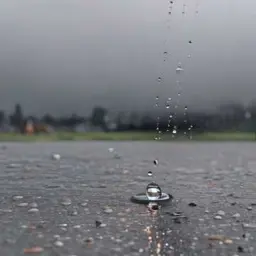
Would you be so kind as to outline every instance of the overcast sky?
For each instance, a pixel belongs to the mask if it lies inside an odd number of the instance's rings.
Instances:
[[[157,94],[163,101],[171,96],[176,102],[178,90],[181,92],[180,102],[190,108],[199,107],[203,109],[214,107],[217,102],[225,100],[238,100],[245,102],[256,97],[256,0],[174,0],[172,14],[168,15],[170,2],[166,0],[11,0],[0,0],[0,109],[11,110],[16,102],[20,102],[27,113],[42,114],[49,111],[55,114],[68,114],[74,112],[86,115],[94,105],[101,105],[114,110],[151,110]],[[185,70],[180,74],[176,74],[175,70],[179,62]],[[162,76],[162,83],[157,82],[158,76]]]

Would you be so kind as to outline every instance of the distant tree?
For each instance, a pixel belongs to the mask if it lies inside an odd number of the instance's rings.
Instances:
[[[5,120],[5,112],[4,111],[0,111],[0,126],[2,126],[4,124]]]
[[[91,119],[91,123],[95,126],[102,127],[100,128],[106,129],[106,125],[105,118],[107,114],[107,110],[105,108],[101,107],[95,107],[92,112]]]
[[[53,116],[49,114],[45,114],[42,118],[42,122],[47,124],[50,125],[54,126],[56,124],[56,120]]]
[[[24,128],[24,120],[22,108],[20,104],[16,104],[15,107],[14,113],[10,116],[10,121],[11,125],[13,125],[18,131],[22,132]]]

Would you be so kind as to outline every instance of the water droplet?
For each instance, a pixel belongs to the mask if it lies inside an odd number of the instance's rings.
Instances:
[[[186,57],[191,58],[191,55],[190,54]]]
[[[167,103],[166,105],[166,109],[169,109],[170,108],[170,104]]]
[[[153,175],[152,171],[148,171],[148,176],[152,177],[151,176]]]
[[[173,117],[173,115],[170,115],[169,118],[172,119]]]
[[[177,132],[177,130],[175,129],[171,132],[174,134],[178,133]]]
[[[188,109],[188,107],[186,105],[184,109],[186,112]]]
[[[158,165],[158,163],[159,163],[157,159],[154,160],[154,165]]]
[[[159,96],[156,96],[156,100],[159,100]]]
[[[162,78],[160,77],[158,77],[157,81],[158,79],[158,82],[161,82]]]
[[[189,44],[192,44],[192,42],[193,41],[189,40]]]
[[[169,53],[166,51],[163,53],[166,55]]]
[[[162,193],[161,190],[160,186],[158,184],[154,183],[150,183],[150,185],[149,183],[146,189],[146,194],[148,198],[148,199],[153,201],[158,199],[160,198]]]

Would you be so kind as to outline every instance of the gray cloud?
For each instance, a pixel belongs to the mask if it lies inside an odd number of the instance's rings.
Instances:
[[[182,103],[191,107],[212,108],[218,101],[235,100],[245,102],[256,97],[256,73],[253,69],[256,65],[256,37],[254,31],[256,20],[256,2],[252,0],[214,0],[174,1],[172,16],[168,15],[169,1],[141,0],[122,1],[118,0],[98,1],[72,0],[2,0],[0,4],[0,108],[11,110],[15,102],[20,102],[27,112],[41,114],[48,111],[58,114],[77,112],[86,115],[94,105],[102,105],[115,110],[128,110],[132,109],[151,110],[156,94],[163,99],[170,97],[176,99],[179,89],[182,93],[180,98]],[[185,69],[183,74],[177,75],[174,70],[180,61]],[[157,76],[162,76],[162,84],[157,83]],[[164,51],[169,53],[164,63]],[[176,80],[180,80],[180,88],[178,89]],[[185,15],[181,14],[185,3]],[[192,39],[192,44],[187,43]]]

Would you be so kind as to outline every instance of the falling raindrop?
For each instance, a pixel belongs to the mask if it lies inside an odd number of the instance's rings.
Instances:
[[[148,176],[152,177],[151,176],[153,175],[152,171],[148,171]]]
[[[153,201],[158,199],[160,198],[162,194],[161,189],[159,185],[153,182],[149,184],[148,185],[146,189],[146,194],[149,200]]]

